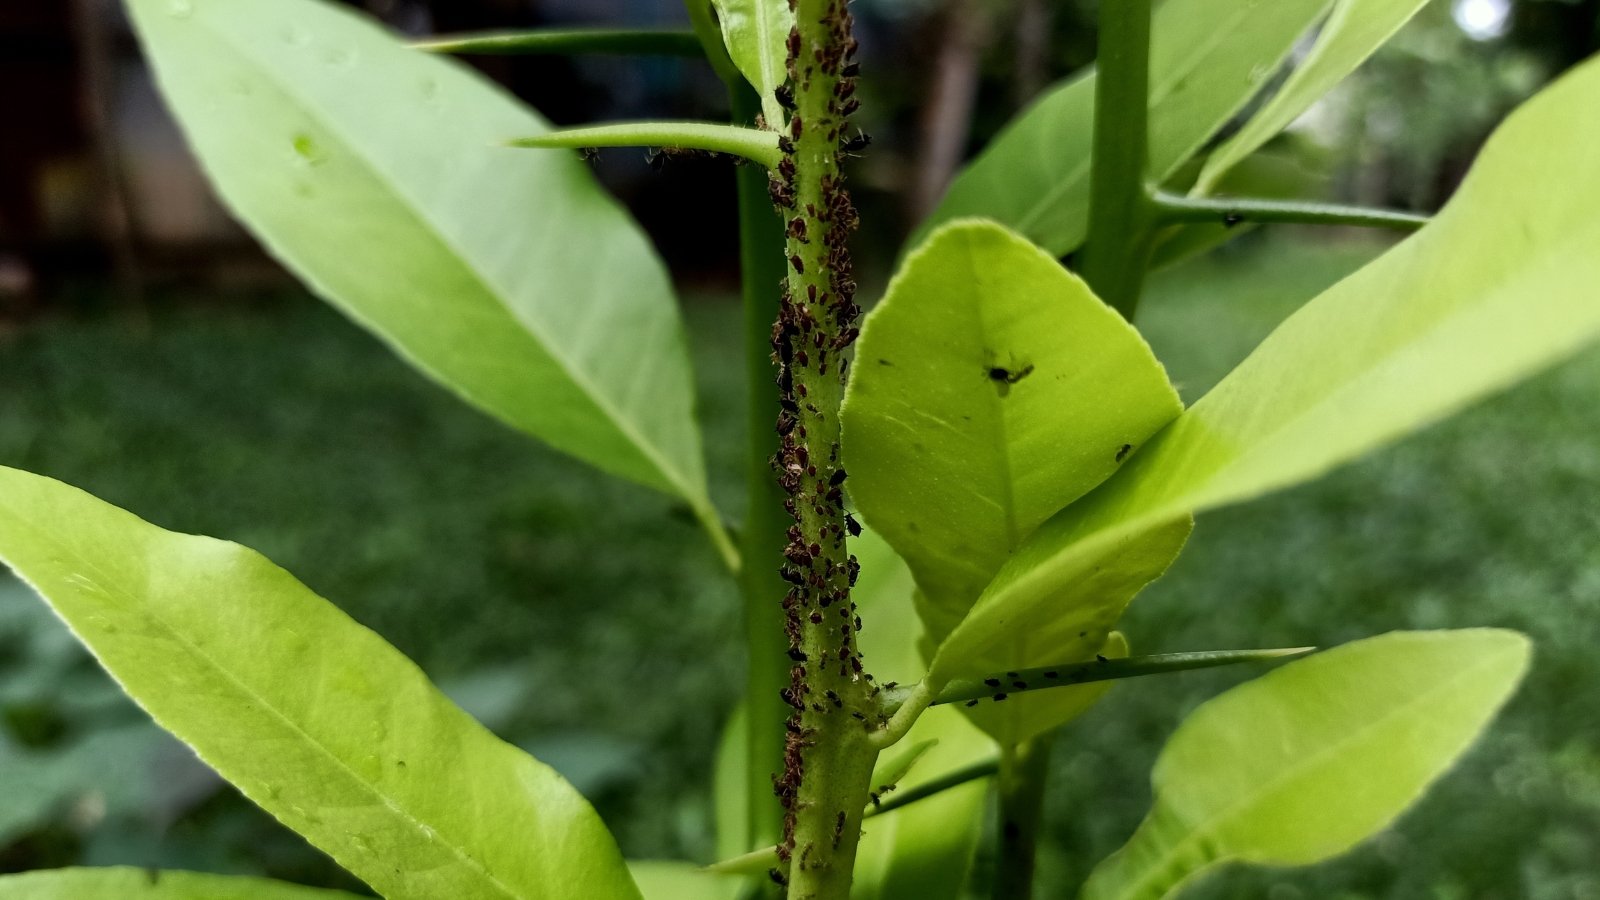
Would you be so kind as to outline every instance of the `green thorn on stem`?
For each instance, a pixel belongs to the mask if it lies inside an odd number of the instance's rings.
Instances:
[[[1283,649],[1211,651],[1162,654],[1117,659],[1099,658],[1091,661],[997,673],[991,677],[955,679],[946,684],[930,705],[964,702],[971,705],[999,694],[1011,695],[1027,691],[1246,663],[1283,660],[1308,654],[1318,648],[1302,647]]]
[[[552,131],[538,136],[509,140],[507,146],[550,149],[572,149],[639,146],[702,151],[728,154],[756,162],[769,169],[776,167],[781,157],[777,133],[752,128],[718,123],[679,121],[642,121],[613,123]]]
[[[480,32],[438,36],[414,42],[413,48],[432,53],[466,55],[565,55],[589,53],[632,55],[661,55],[691,57],[704,57],[704,49],[695,33],[687,30],[543,29],[538,30]]]

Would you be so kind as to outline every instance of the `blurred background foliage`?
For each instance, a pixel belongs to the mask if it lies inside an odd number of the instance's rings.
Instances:
[[[218,208],[163,111],[114,2],[15,0],[0,7],[0,77],[12,86],[0,135],[0,461],[68,480],[168,528],[228,537],[259,549],[413,656],[476,716],[565,773],[597,805],[631,857],[709,858],[709,762],[717,734],[742,682],[737,598],[683,510],[646,491],[605,478],[497,426],[410,372],[376,342],[297,289]],[[1308,872],[1232,871],[1192,893],[1201,898],[1600,898],[1600,502],[1600,356],[1592,352],[1453,421],[1309,487],[1205,518],[1176,569],[1132,607],[1127,629],[1139,652],[1338,642],[1391,629],[1503,624],[1532,634],[1540,651],[1531,679],[1486,741],[1411,816],[1354,855]],[[146,720],[22,585],[0,578],[0,872],[74,863],[155,865],[254,873],[359,889],[331,863],[251,806]],[[1446,199],[1494,124],[1540,85],[1600,47],[1600,0],[1438,0],[1274,147],[1335,199],[1431,211]],[[871,297],[907,230],[959,166],[1040,89],[1093,58],[1093,3],[1040,0],[856,0],[865,56],[863,124],[876,141],[853,171],[867,224],[858,241]],[[718,163],[680,158],[652,168],[637,151],[605,151],[595,168],[639,216],[681,279],[717,499],[737,511],[743,422],[732,176]],[[1154,281],[1140,322],[1188,401],[1196,398],[1296,306],[1382,250],[1369,235],[1272,227],[1163,271]],[[1062,735],[1056,754],[1040,896],[1061,896],[1129,833],[1149,802],[1147,775],[1157,749],[1186,711],[1246,674],[1214,671],[1125,684]],[[482,60],[484,69],[560,124],[639,116],[718,117],[722,90],[703,64],[604,58]],[[361,6],[407,33],[566,23],[679,24],[679,0],[370,0]]]

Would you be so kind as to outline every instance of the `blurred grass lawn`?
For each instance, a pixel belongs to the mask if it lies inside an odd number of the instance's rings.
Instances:
[[[0,341],[0,462],[63,478],[168,528],[223,536],[256,547],[397,644],[497,729],[563,770],[595,801],[631,856],[704,856],[709,850],[708,766],[717,731],[740,686],[737,601],[685,514],[654,494],[606,479],[494,424],[408,371],[378,344],[308,298],[159,308],[148,331],[114,317],[47,321]],[[1485,742],[1398,827],[1347,858],[1308,872],[1231,871],[1185,896],[1212,898],[1600,898],[1600,491],[1600,353],[1591,352],[1442,426],[1312,485],[1244,507],[1207,514],[1175,570],[1135,604],[1126,625],[1138,651],[1333,643],[1392,629],[1501,624],[1531,633],[1540,651],[1532,677]],[[202,778],[187,805],[155,802],[178,778],[107,770],[107,761],[153,750],[127,703],[90,701],[107,684],[17,588],[0,592],[0,693],[12,735],[0,743],[0,794],[48,782],[56,789],[22,824],[0,820],[0,870],[75,862],[186,866],[344,884],[332,866],[228,791],[210,795]],[[1376,245],[1278,237],[1243,244],[1164,273],[1154,283],[1140,323],[1191,401],[1291,310],[1376,252]],[[1064,734],[1056,756],[1040,897],[1064,896],[1091,863],[1121,843],[1147,806],[1149,764],[1184,712],[1247,673],[1214,671],[1125,684]],[[703,297],[688,304],[715,490],[735,510],[742,404],[736,307]],[[126,733],[139,739],[97,749],[84,739]]]

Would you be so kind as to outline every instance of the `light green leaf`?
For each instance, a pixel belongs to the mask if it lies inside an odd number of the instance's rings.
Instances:
[[[1148,346],[1137,332],[1058,262],[1020,237],[991,222],[967,221],[943,226],[906,260],[882,301],[864,323],[841,417],[851,496],[861,514],[910,565],[925,602],[959,620],[1013,551],[1039,524],[1114,473],[1149,437],[1179,414],[1183,406]]]
[[[1295,120],[1385,42],[1424,6],[1428,0],[1338,0],[1309,52],[1277,92],[1235,134],[1209,156],[1196,186],[1196,193],[1210,193],[1222,176]]]
[[[1071,568],[1053,572],[1048,591],[1033,603],[996,602],[988,592],[936,651],[931,668],[933,684],[938,688],[953,678],[1091,660],[1101,652],[1127,605],[1144,587],[1164,573],[1180,553],[1194,524],[1191,517],[1180,514],[1153,528],[1139,531],[1094,553],[1073,556]],[[980,714],[978,720],[996,739],[1016,742],[1072,719],[1105,693],[1105,684],[1026,693],[1010,697],[995,709],[986,703],[969,711]]]
[[[0,900],[357,900],[357,895],[258,878],[124,867],[105,868],[66,868],[0,876]]]
[[[1600,119],[1587,113],[1600,103],[1600,60],[1574,69],[1515,113],[1489,141],[1458,193],[1430,225],[1312,301],[1282,324],[1247,360],[1153,440],[1101,488],[1044,524],[1002,570],[969,615],[940,649],[940,657],[962,658],[993,644],[1018,622],[1050,617],[1061,606],[1060,593],[1134,544],[1190,513],[1248,499],[1307,480],[1388,441],[1414,431],[1561,359],[1600,337],[1600,306],[1594,288],[1600,277],[1600,155]]]
[[[243,793],[388,898],[542,898],[558,885],[562,896],[637,897],[619,852],[594,810],[557,773],[497,738],[453,705],[399,652],[264,558],[234,543],[167,532],[58,481],[0,466],[0,557],[39,593],[137,703]]]
[[[629,861],[628,866],[645,900],[734,900],[741,896],[741,879],[710,873],[693,863],[678,861],[652,861]]]
[[[422,370],[502,420],[604,470],[687,499],[715,536],[721,534],[706,494],[685,337],[666,272],[643,234],[572,155],[523,153],[503,146],[505,140],[546,132],[546,122],[455,61],[412,50],[356,14],[318,0],[126,0],[163,92],[221,197],[277,257],[316,290]]]
[[[729,56],[711,0],[685,0],[685,8],[693,31],[708,61],[720,79],[728,86],[738,85],[744,79]]]
[[[1154,900],[1168,896],[1214,865],[1230,860],[1277,866],[1306,865],[1340,854],[1390,824],[1462,755],[1510,695],[1528,666],[1530,643],[1519,634],[1494,628],[1447,632],[1399,632],[1357,642],[1291,664],[1223,694],[1197,709],[1170,740],[1154,767],[1155,806],[1126,846],[1097,867],[1083,890],[1084,900]]]
[[[769,168],[775,168],[780,158],[776,132],[719,123],[677,121],[641,121],[612,123],[559,130],[532,137],[514,139],[509,142],[510,146],[530,148],[566,148],[647,146],[690,149],[729,154],[747,159]]]
[[[979,778],[898,809],[865,819],[852,890],[852,900],[954,900],[961,895],[982,830],[990,780]],[[863,568],[852,597],[857,604],[865,626],[860,635],[862,653],[880,681],[915,682],[926,668],[917,649],[915,613],[911,603],[912,580],[909,570],[882,539],[869,530],[849,543]],[[901,742],[905,747],[936,741],[898,782],[897,792],[910,791],[973,763],[997,758],[995,744],[953,711],[943,708],[924,712]],[[900,754],[888,752],[878,765],[873,784],[891,782]]]
[[[787,116],[776,100],[775,90],[787,80],[787,38],[794,25],[794,14],[786,0],[713,0],[730,57],[760,97],[763,115],[770,126],[777,127],[787,120]]]
[[[1150,70],[1149,164],[1154,179],[1164,180],[1253,97],[1291,51],[1296,41],[1320,16],[1331,0],[1169,0],[1154,11]],[[1092,72],[1051,89],[1008,126],[977,159],[962,171],[914,241],[940,223],[963,216],[990,217],[1018,231],[1057,257],[1071,251],[1083,242],[1087,221],[1095,78]]]
[[[713,777],[713,794],[715,833],[715,855],[718,860],[735,857],[749,850],[754,840],[750,832],[749,804],[751,800],[746,772],[749,761],[749,716],[747,707],[741,703],[734,710],[725,724],[715,753]]]

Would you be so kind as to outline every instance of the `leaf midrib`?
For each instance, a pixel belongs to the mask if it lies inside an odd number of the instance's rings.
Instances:
[[[236,42],[229,32],[207,26],[206,30],[241,56],[247,58],[258,72],[266,75],[269,86],[303,111],[369,171],[380,186],[386,188],[401,206],[408,210],[420,230],[432,238],[451,256],[482,290],[483,294],[504,312],[510,321],[525,330],[557,366],[615,429],[686,499],[699,501],[702,491],[692,485],[675,466],[669,465],[656,446],[641,435],[630,420],[620,414],[607,396],[599,391],[587,375],[558,350],[560,346],[536,325],[516,315],[487,275],[479,269],[474,257],[463,252],[459,246],[430,220],[420,205],[370,156],[338,125],[339,119],[315,102],[273,75],[275,69],[251,51],[253,44]]]

